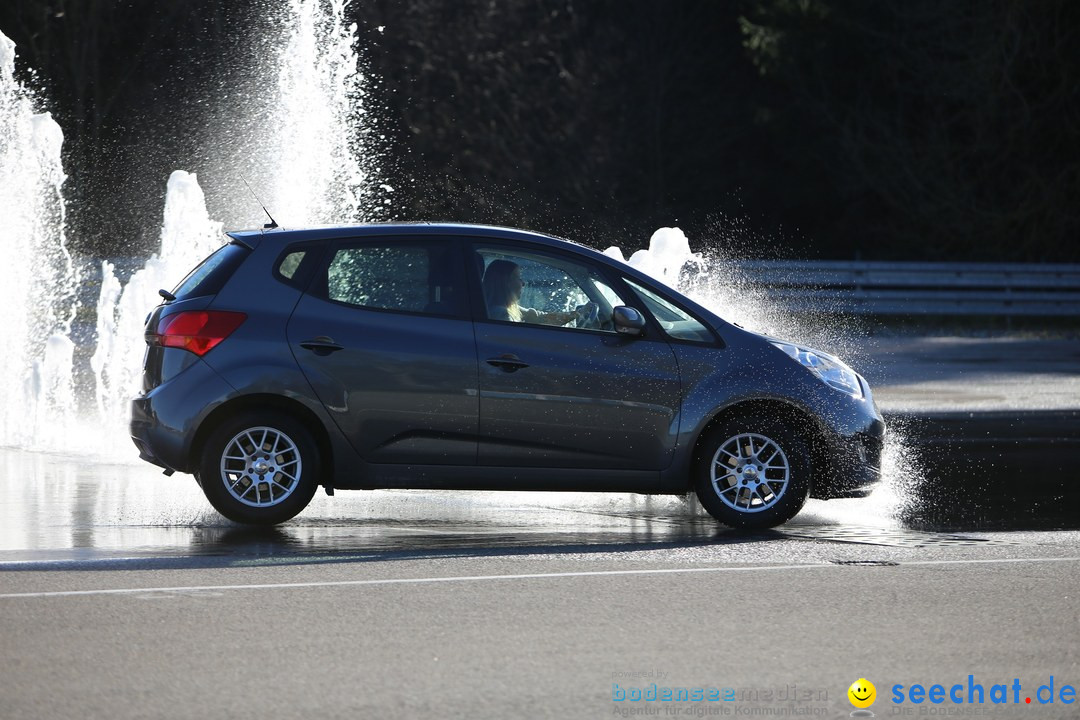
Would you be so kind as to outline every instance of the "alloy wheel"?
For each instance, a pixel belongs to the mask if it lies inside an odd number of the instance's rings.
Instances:
[[[786,492],[791,477],[791,466],[787,456],[777,442],[761,434],[743,433],[731,437],[721,443],[713,457],[710,467],[710,479],[716,495],[725,505],[741,513],[754,513],[764,511],[776,505]]]
[[[239,502],[251,507],[270,507],[279,504],[289,497],[298,486],[303,470],[300,451],[295,441],[283,432],[271,427],[260,426],[246,429],[236,434],[226,445],[221,457],[220,466],[221,479],[230,495]]]

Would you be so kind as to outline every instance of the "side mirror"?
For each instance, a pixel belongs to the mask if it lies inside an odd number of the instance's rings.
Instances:
[[[616,331],[621,334],[636,336],[643,336],[646,325],[646,321],[639,311],[633,308],[625,306],[618,306],[613,309],[612,318]]]

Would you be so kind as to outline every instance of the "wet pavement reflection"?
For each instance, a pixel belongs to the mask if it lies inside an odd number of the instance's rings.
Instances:
[[[227,521],[211,509],[191,476],[165,477],[144,463],[92,462],[61,455],[0,449],[0,562],[6,569],[41,564],[133,563],[152,559],[157,563],[195,558],[237,566],[252,561],[329,562],[367,557],[608,551],[798,539],[906,547],[949,544],[1010,542],[1008,535],[975,537],[954,532],[1080,528],[1075,497],[1057,497],[1036,505],[983,493],[948,494],[948,486],[927,495],[906,478],[906,491],[895,481],[863,500],[810,501],[798,518],[772,531],[749,533],[720,527],[690,498],[612,494],[391,491],[348,491],[329,498],[320,493],[305,512],[291,522],[275,528],[249,528]]]

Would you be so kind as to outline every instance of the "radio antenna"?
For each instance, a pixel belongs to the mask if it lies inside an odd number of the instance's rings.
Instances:
[[[243,173],[241,171],[240,175],[243,181],[250,193],[266,214],[270,221],[270,223],[264,224],[263,228],[266,230],[271,230],[280,226],[277,223],[267,209],[254,192]]]

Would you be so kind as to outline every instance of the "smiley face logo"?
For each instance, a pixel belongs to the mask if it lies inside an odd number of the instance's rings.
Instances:
[[[873,704],[876,698],[876,689],[874,685],[864,678],[860,678],[849,687],[848,692],[848,696],[850,701],[854,707],[862,709],[867,708]]]

